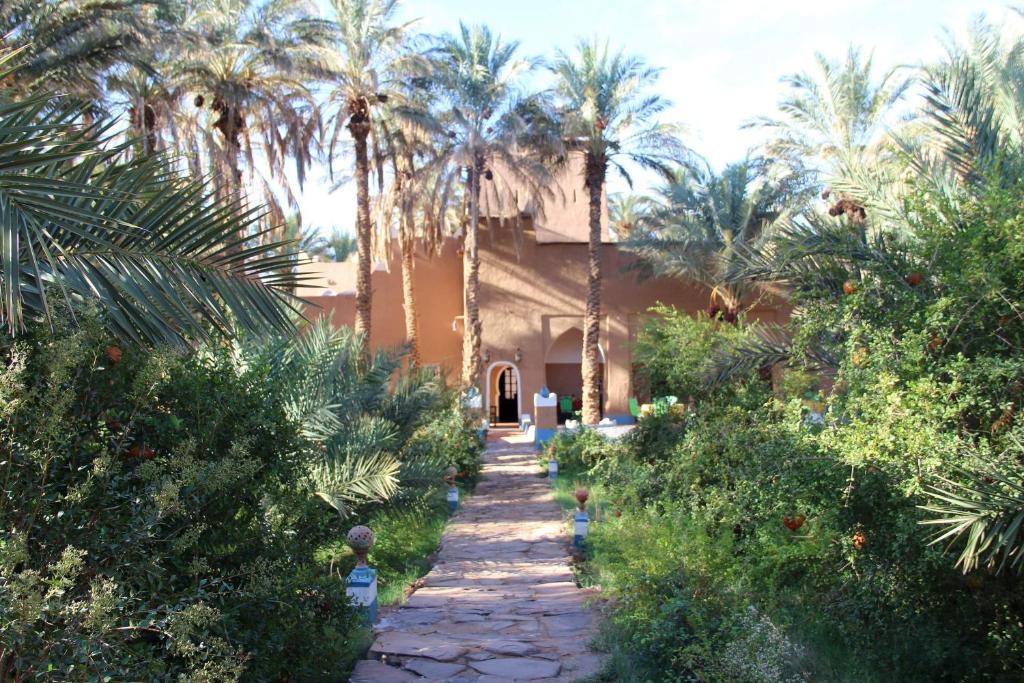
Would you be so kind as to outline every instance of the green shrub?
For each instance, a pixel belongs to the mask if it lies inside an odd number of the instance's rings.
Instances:
[[[337,513],[315,496],[310,471],[325,450],[307,434],[308,423],[270,363],[253,356],[241,363],[235,350],[207,346],[192,355],[115,346],[99,320],[87,312],[65,327],[34,326],[16,339],[0,338],[0,605],[0,680],[52,680],[343,681],[365,643],[361,618],[349,605],[339,565],[329,566],[341,553],[344,530],[362,520],[376,526],[382,585],[400,592],[436,547],[445,516],[441,473],[453,461],[472,477],[478,474],[480,446],[467,422],[435,385],[401,378],[390,392],[388,371],[366,372],[334,366],[346,388],[366,398],[358,409],[384,435],[378,443],[393,444],[402,463],[399,494],[390,506],[364,502],[350,507],[351,517],[340,524]],[[331,436],[330,448],[358,434]]]
[[[927,487],[947,479],[964,482],[964,472],[992,472],[1019,479],[1024,426],[1017,416],[1024,407],[1024,295],[1023,202],[1019,190],[994,189],[980,201],[940,212],[923,204],[911,235],[864,263],[861,256],[828,259],[814,250],[794,287],[794,376],[783,381],[785,400],[771,396],[765,383],[747,379],[704,391],[694,415],[645,419],[621,444],[583,451],[575,442],[555,443],[585,468],[585,476],[624,499],[623,516],[592,525],[586,573],[611,599],[607,644],[615,656],[614,681],[916,681],[1015,680],[1024,666],[1022,577],[992,564],[964,575],[953,563],[961,546],[930,545]],[[641,369],[664,394],[686,395],[704,370],[712,332],[707,323],[676,317],[652,321],[645,332]],[[805,423],[800,399],[816,387],[801,359],[823,348],[838,361],[824,426]],[[837,299],[830,279],[812,270],[816,263],[857,275],[857,291]],[[912,285],[903,276],[916,270],[923,276]]]
[[[633,351],[636,380],[647,388],[652,397],[675,395],[684,403],[692,396],[699,401],[709,393],[704,379],[704,364],[713,351],[743,338],[746,333],[742,321],[737,325],[711,320],[703,312],[693,316],[669,306],[659,305],[650,309],[651,315],[639,330]]]

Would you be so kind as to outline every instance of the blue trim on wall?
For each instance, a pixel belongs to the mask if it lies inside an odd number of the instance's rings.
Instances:
[[[545,428],[535,427],[534,442],[538,444],[546,443],[554,438],[556,431],[554,428]]]

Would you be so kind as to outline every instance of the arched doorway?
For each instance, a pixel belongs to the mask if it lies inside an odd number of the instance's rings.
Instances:
[[[485,409],[490,423],[494,425],[503,424],[516,425],[520,422],[521,410],[521,401],[520,374],[518,368],[512,363],[498,361],[489,367],[486,374],[486,404]]]
[[[550,346],[545,357],[545,374],[546,386],[559,396],[558,420],[563,423],[578,408],[582,400],[583,390],[582,368],[583,334],[582,329],[574,327],[562,333]],[[601,363],[599,371],[600,406],[603,415],[605,366],[605,355],[603,349],[599,344],[598,349]],[[562,402],[566,399],[568,404]]]

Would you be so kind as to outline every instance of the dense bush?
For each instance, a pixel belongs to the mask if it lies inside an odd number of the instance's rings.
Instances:
[[[1020,574],[983,555],[966,575],[956,561],[964,542],[932,545],[927,521],[936,517],[930,487],[963,480],[967,471],[1020,481],[1023,430],[1016,418],[1024,400],[1024,317],[1024,255],[1018,235],[1024,234],[1024,203],[1018,190],[995,189],[980,200],[941,214],[923,207],[913,236],[857,267],[856,291],[838,298],[825,280],[796,281],[793,366],[801,363],[800,351],[827,343],[838,363],[824,426],[808,423],[798,395],[780,396],[756,377],[742,377],[722,389],[709,388],[695,415],[647,419],[621,443],[596,451],[585,435],[557,443],[558,448],[588,468],[588,476],[623,498],[624,516],[594,525],[587,573],[612,595],[610,646],[617,655],[616,680],[773,681],[777,680],[900,681],[1014,680],[1024,668],[1024,604]],[[667,373],[684,382],[707,366],[705,358],[689,371]],[[640,344],[661,344],[676,337],[661,331]],[[647,327],[680,327],[665,315]],[[691,327],[714,325],[697,319]]]
[[[385,513],[379,505],[353,503],[346,525],[315,493],[311,466],[323,453],[293,415],[272,369],[264,363],[239,364],[237,353],[210,347],[191,355],[122,347],[111,342],[99,321],[86,313],[71,325],[53,331],[41,324],[15,339],[0,338],[0,481],[0,678],[54,680],[236,680],[283,681],[344,680],[357,652],[360,618],[348,604],[342,580],[330,574],[320,548],[336,545],[348,525]],[[455,420],[447,398],[418,396],[424,409],[405,423],[385,422],[402,399],[399,390],[375,404],[373,419],[392,426],[387,434],[418,433]],[[400,475],[400,495],[428,502],[406,512],[443,509],[439,464],[410,452],[401,465],[410,473],[409,487]],[[428,554],[433,548],[407,548],[396,536],[424,529],[394,524],[378,529],[382,550],[392,564],[410,563],[409,553]],[[470,471],[480,447],[459,450],[463,466]],[[372,383],[349,376],[349,383],[367,394]],[[434,483],[417,486],[413,472]]]
[[[652,397],[674,395],[684,402],[690,397],[700,399],[706,396],[707,390],[703,375],[703,361],[716,350],[743,336],[743,323],[707,324],[711,321],[702,311],[694,317],[668,306],[660,305],[651,309],[651,314],[641,329],[633,349],[636,379],[640,385],[645,387]]]

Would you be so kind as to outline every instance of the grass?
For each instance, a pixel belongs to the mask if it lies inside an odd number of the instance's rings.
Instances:
[[[378,571],[378,605],[385,606],[404,603],[409,589],[432,568],[435,555],[450,514],[442,491],[425,507],[418,506],[411,510],[395,509],[382,510],[372,515],[367,524],[374,532],[376,540],[368,558],[369,565]],[[355,557],[342,536],[320,547],[315,557],[324,564],[333,564],[335,573],[345,578],[355,565]],[[466,492],[460,490],[460,497],[466,497]]]

